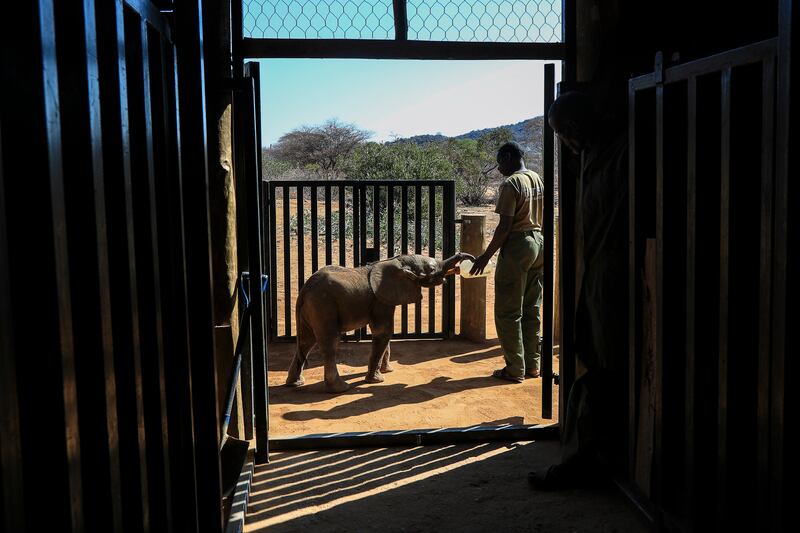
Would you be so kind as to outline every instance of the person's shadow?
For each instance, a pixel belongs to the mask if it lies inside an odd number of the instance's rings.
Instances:
[[[346,392],[345,395],[370,393],[372,396],[360,398],[352,402],[335,406],[327,410],[311,410],[291,411],[284,414],[282,418],[292,421],[306,421],[314,419],[342,419],[371,413],[399,405],[416,404],[426,402],[446,395],[459,393],[464,391],[509,384],[490,376],[480,376],[456,380],[452,380],[448,377],[437,377],[428,383],[416,385],[409,387],[404,384],[394,384],[366,387],[355,387]],[[309,403],[310,398],[305,395],[295,395],[292,399],[302,400],[296,404]],[[324,382],[310,386],[320,385],[320,393],[324,388]]]

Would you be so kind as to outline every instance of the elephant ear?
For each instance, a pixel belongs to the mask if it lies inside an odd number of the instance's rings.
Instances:
[[[378,299],[382,302],[389,305],[399,305],[420,302],[422,298],[421,288],[417,280],[417,275],[409,269],[404,267],[396,258],[376,263],[371,268],[369,279],[370,286]]]

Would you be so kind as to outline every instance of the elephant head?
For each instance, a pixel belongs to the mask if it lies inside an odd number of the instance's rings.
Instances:
[[[471,254],[459,253],[447,259],[441,260],[421,255],[403,255],[375,263],[371,267],[369,278],[371,288],[379,300],[386,304],[397,305],[415,303],[421,301],[422,295],[421,288],[438,286],[444,283],[446,276],[453,273],[456,266],[465,259],[475,259]]]

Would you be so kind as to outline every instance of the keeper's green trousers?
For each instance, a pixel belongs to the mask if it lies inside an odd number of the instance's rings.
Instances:
[[[513,232],[501,249],[497,263],[495,277],[495,320],[497,333],[504,353],[507,374],[514,377],[520,377],[527,373],[539,372],[540,368],[540,350],[539,346],[540,314],[542,298],[543,255],[543,235],[540,231],[531,230],[522,232]]]

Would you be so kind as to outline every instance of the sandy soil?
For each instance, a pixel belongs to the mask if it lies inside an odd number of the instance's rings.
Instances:
[[[558,386],[553,387],[553,420],[543,420],[541,416],[542,396],[542,379],[529,379],[520,385],[491,377],[491,371],[504,365],[501,350],[496,340],[480,344],[466,341],[392,341],[392,357],[395,371],[386,375],[383,383],[369,384],[364,381],[370,349],[368,342],[340,344],[338,369],[341,375],[351,386],[350,390],[338,396],[324,392],[322,357],[319,352],[312,351],[305,374],[306,384],[298,389],[284,386],[287,369],[294,351],[294,344],[278,343],[270,345],[269,379],[270,427],[271,437],[316,433],[416,429],[480,425],[549,423],[557,419]],[[557,358],[553,369],[558,370]]]
[[[470,426],[480,424],[526,424],[549,423],[558,419],[558,386],[553,386],[553,420],[543,420],[541,416],[542,379],[530,379],[521,384],[513,384],[490,377],[491,371],[504,366],[491,312],[494,304],[494,280],[492,275],[487,280],[487,342],[475,343],[461,340],[441,341],[392,341],[392,355],[395,371],[385,375],[386,381],[380,384],[367,384],[364,380],[371,343],[341,343],[339,351],[339,372],[352,388],[341,396],[324,393],[321,354],[313,350],[305,373],[306,385],[297,390],[283,386],[294,348],[294,343],[271,343],[268,379],[270,399],[270,436],[349,431],[368,431]],[[279,198],[276,213],[278,223],[277,258],[277,277],[278,335],[287,333],[284,315],[284,261],[289,261],[291,286],[290,305],[292,323],[298,287],[298,242],[295,234],[287,250],[282,241],[283,209]],[[478,208],[460,209],[459,213],[487,213],[486,242],[490,240],[498,220],[490,205]],[[308,277],[312,271],[312,241],[307,234],[304,239],[304,277]],[[421,331],[428,332],[428,291],[423,291]],[[460,332],[460,278],[451,278],[456,284],[456,332]],[[441,328],[440,308],[442,289],[436,288],[435,328]],[[324,235],[318,238],[319,265],[324,264]],[[338,232],[333,230],[333,257],[338,261]],[[414,331],[414,306],[408,306],[409,331]],[[402,307],[397,309],[394,331],[400,331]],[[346,244],[348,265],[352,265],[352,241]],[[297,202],[293,197],[290,201],[290,213],[297,214]],[[321,202],[317,208],[321,217],[325,211]],[[558,372],[558,357],[553,362],[554,372]],[[311,202],[305,201],[305,208],[310,210]],[[339,210],[335,202],[331,211]]]
[[[519,443],[486,443],[408,448],[311,451],[272,453],[270,463],[256,468],[244,531],[277,533],[298,531],[351,532],[609,532],[643,533],[648,531],[616,490],[606,488],[544,492],[529,490],[525,477],[528,470],[539,469],[557,460],[557,442],[523,442]]]

